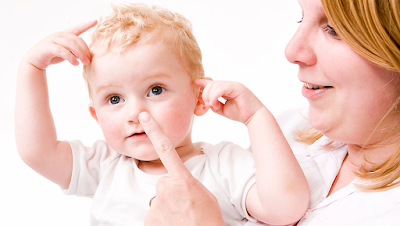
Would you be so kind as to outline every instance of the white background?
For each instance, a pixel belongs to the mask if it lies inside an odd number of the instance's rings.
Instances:
[[[110,0],[69,0],[65,1],[47,0],[0,0],[0,99],[0,144],[2,144],[0,162],[0,225],[88,225],[89,221],[90,199],[64,195],[58,187],[40,176],[24,164],[19,157],[15,147],[13,122],[14,116],[15,84],[19,61],[25,52],[36,43],[51,33],[94,19],[110,11]],[[226,0],[148,0],[142,2],[164,6],[185,16],[192,22],[195,34],[203,53],[203,59],[206,75],[217,80],[234,80],[242,82],[252,90],[275,115],[306,102],[300,93],[301,85],[297,78],[297,66],[287,62],[284,55],[284,49],[296,29],[301,18],[301,11],[296,0],[270,1],[264,0],[250,0],[246,1]],[[65,62],[48,68],[48,76],[51,106],[60,140],[80,139],[87,145],[102,137],[100,129],[87,111],[88,97],[82,75],[82,66],[74,67]],[[193,140],[214,143],[224,140],[232,141],[244,147],[249,146],[246,128],[239,123],[227,120],[209,111],[205,116],[197,118],[194,125]],[[89,34],[83,34],[84,40],[89,41]]]

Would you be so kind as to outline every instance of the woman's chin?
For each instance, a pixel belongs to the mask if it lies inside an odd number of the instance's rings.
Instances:
[[[327,134],[330,129],[329,122],[328,120],[324,120],[324,118],[320,116],[322,116],[322,114],[318,115],[319,114],[315,115],[310,112],[309,113],[308,117],[310,125],[316,130],[319,131],[325,135]]]

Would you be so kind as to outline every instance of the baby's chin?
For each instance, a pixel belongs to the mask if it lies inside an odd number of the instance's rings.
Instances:
[[[123,155],[127,156],[140,161],[153,162],[159,161],[161,162],[155,150],[153,149],[149,150],[137,150],[128,152],[126,151],[116,151]]]
[[[137,156],[139,157],[132,156],[128,156],[130,157],[140,161],[149,162],[157,163],[161,163],[161,162],[160,158],[156,155],[155,157],[147,157]]]

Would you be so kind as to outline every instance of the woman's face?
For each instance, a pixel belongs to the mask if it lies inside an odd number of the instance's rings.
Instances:
[[[376,131],[369,141],[368,138],[375,129],[398,95],[399,82],[396,78],[396,74],[373,64],[359,55],[339,37],[326,17],[320,0],[299,0],[303,12],[303,16],[300,26],[287,46],[285,52],[286,57],[290,62],[299,65],[298,79],[303,82],[302,95],[309,100],[309,120],[312,126],[330,138],[337,141],[354,144],[364,145],[366,141],[371,142],[379,142],[385,134]],[[381,124],[379,128],[386,128],[392,124],[396,116],[390,113]]]

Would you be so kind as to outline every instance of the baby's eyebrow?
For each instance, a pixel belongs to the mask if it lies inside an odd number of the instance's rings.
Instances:
[[[161,80],[162,83],[163,80],[161,79],[169,79],[173,78],[173,76],[169,74],[161,72],[162,73],[157,73],[145,75],[140,79],[140,82],[144,82],[156,80]]]
[[[146,77],[142,80],[145,80],[157,78],[161,78],[165,77],[172,78],[172,76],[168,74],[164,73],[158,73],[154,74],[145,76]]]
[[[98,94],[100,91],[105,89],[111,86],[112,85],[106,84],[108,85],[103,85],[98,87],[95,93]],[[118,86],[113,85],[113,87],[119,88],[118,87]]]
[[[143,82],[148,80],[164,78],[170,78],[174,77],[170,75],[165,73],[156,73],[154,74],[146,75],[139,81]],[[111,86],[117,88],[122,88],[122,86],[107,84],[105,85],[100,85],[95,92],[96,94],[103,90],[104,89],[111,87]]]

